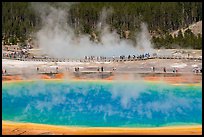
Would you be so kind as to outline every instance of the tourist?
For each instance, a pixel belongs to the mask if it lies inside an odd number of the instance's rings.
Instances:
[[[37,66],[37,71],[38,73],[39,69]]]
[[[145,53],[145,57],[148,58],[148,53]]]
[[[175,73],[175,68],[173,68],[173,73]]]
[[[178,71],[177,67],[175,71],[176,71],[177,74]]]
[[[116,67],[113,67],[113,71],[116,71]]]
[[[163,71],[166,72],[166,68],[164,66]]]
[[[128,60],[132,57],[129,55],[128,58]]]
[[[150,56],[150,55],[151,54],[147,53],[149,59]]]
[[[104,69],[102,65],[101,70],[102,73]]]
[[[196,70],[196,74],[199,72],[197,68]]]
[[[152,69],[154,73],[155,71],[155,67],[153,65]]]
[[[58,67],[56,67],[56,73],[58,73]]]
[[[75,72],[78,72],[79,71],[79,67],[75,67]]]

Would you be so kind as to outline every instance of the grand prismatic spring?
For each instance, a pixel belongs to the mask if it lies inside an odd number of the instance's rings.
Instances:
[[[25,3],[3,3],[2,2],[2,25],[2,135],[85,135],[136,134],[167,135],[202,134],[202,35],[202,3],[165,3],[161,2],[155,3],[85,3],[81,2],[65,3]]]
[[[140,81],[136,82],[125,81],[123,82],[91,82],[79,81],[75,82],[65,81],[35,81],[31,82],[15,82],[3,84],[2,100],[2,116],[3,120],[18,122],[25,122],[45,124],[55,125],[87,127],[157,127],[177,125],[202,125],[202,87],[198,85],[189,85],[185,84],[177,85],[169,84],[160,82],[156,83]]]

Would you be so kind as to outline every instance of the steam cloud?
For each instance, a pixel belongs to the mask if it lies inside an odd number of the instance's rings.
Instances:
[[[74,33],[74,29],[69,26],[67,22],[68,22],[67,18],[69,9],[63,9],[60,5],[59,8],[55,8],[45,3],[40,5],[36,4],[33,6],[40,16],[42,21],[42,27],[36,34],[36,40],[39,46],[44,53],[52,57],[61,58],[82,58],[85,56],[106,56],[108,57],[124,55],[134,55],[147,53],[147,52],[151,54],[153,51],[152,45],[150,41],[150,37],[147,29],[147,25],[143,23],[141,25],[141,31],[136,38],[137,42],[136,49],[133,42],[129,40],[122,40],[116,32],[117,31],[110,31],[108,24],[107,25],[105,21],[108,15],[112,13],[113,9],[103,9],[98,23],[97,28],[101,33],[101,42],[97,43],[90,41],[90,35],[79,35],[79,36]]]

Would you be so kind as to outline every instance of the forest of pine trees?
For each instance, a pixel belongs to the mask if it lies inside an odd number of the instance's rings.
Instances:
[[[121,39],[125,37],[120,33],[128,29],[130,32],[130,40],[138,30],[142,21],[148,24],[148,28],[151,33],[164,35],[166,37],[152,37],[152,40],[154,43],[155,48],[165,47],[166,48],[175,48],[174,45],[178,45],[183,48],[187,48],[191,47],[195,49],[202,49],[202,35],[195,36],[190,30],[185,32],[185,35],[180,34],[175,38],[168,34],[175,30],[186,27],[191,24],[196,22],[202,20],[202,2],[116,2],[118,3],[110,2],[80,2],[82,3],[75,4],[70,7],[68,23],[71,26],[82,33],[86,33],[91,34],[91,32],[95,31],[101,12],[104,7],[111,7],[113,12],[107,17],[106,23],[110,25],[111,28],[117,30],[118,34],[121,35]],[[25,40],[29,38],[32,33],[37,31],[40,27],[41,23],[40,17],[34,11],[31,7],[31,3],[27,2],[2,2],[2,38],[6,45],[10,43],[15,44],[18,42],[25,42]],[[50,3],[54,6],[58,6],[56,3]]]

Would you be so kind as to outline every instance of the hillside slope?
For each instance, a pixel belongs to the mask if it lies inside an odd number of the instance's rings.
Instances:
[[[190,25],[186,28],[182,28],[177,30],[170,33],[173,37],[178,36],[178,32],[181,31],[184,37],[184,34],[189,28],[193,34],[197,36],[199,34],[201,34],[202,37],[202,21],[203,20],[199,21]]]

